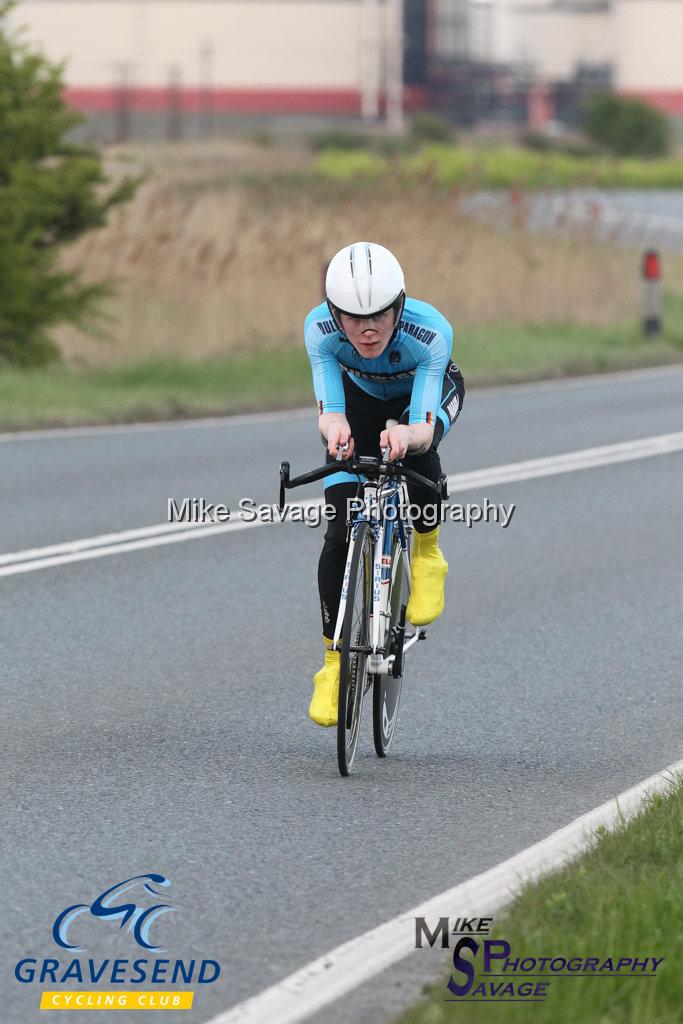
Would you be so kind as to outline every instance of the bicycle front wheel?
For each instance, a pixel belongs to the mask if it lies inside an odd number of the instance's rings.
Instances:
[[[398,676],[381,674],[375,675],[373,690],[373,737],[375,749],[378,757],[386,757],[391,746],[397,721],[403,677],[403,664]],[[395,535],[392,553],[392,568],[391,587],[389,603],[391,612],[390,623],[391,650],[395,657],[403,661],[403,642],[399,640],[399,635],[403,638],[405,634],[406,610],[409,597],[409,570],[411,551],[410,536],[408,540],[407,551],[404,555],[398,536]]]
[[[341,776],[348,776],[356,753],[361,717],[363,698],[367,683],[367,667],[370,644],[370,619],[372,607],[372,566],[370,537],[368,523],[361,523],[357,529],[349,574],[346,609],[343,623],[340,662],[340,681],[338,705],[337,744],[338,765]]]

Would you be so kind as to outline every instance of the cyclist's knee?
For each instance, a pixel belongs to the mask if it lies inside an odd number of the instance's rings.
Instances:
[[[327,529],[325,535],[325,540],[326,546],[337,547],[344,547],[346,543],[347,525],[345,516],[341,516],[337,510],[336,516],[328,521]]]
[[[435,447],[433,445],[428,451],[420,455],[414,456],[408,456],[405,460],[405,465],[421,475],[436,482],[441,472],[441,464],[440,457]],[[408,486],[410,492],[411,485]]]
[[[337,548],[346,547],[347,539],[348,502],[356,495],[357,485],[353,484],[340,484],[329,488],[325,492],[325,503],[335,509],[334,515],[328,519],[325,540],[327,546]]]

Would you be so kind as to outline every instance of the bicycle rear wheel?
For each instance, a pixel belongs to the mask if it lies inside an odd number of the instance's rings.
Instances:
[[[394,735],[398,714],[403,677],[403,665],[400,676],[377,674],[374,679],[373,692],[373,739],[377,757],[384,757],[388,754]],[[390,627],[387,643],[392,639],[392,647],[395,658],[402,659],[402,639],[405,630],[406,610],[409,598],[409,570],[411,545],[409,536],[407,556],[404,555],[398,536],[395,535],[392,550],[392,567],[391,590],[389,601],[391,612]]]
[[[340,661],[340,681],[338,705],[337,744],[338,765],[341,776],[348,776],[355,756],[360,726],[363,698],[367,681],[368,650],[370,645],[370,618],[372,606],[372,567],[369,528],[367,523],[361,523],[356,533],[348,584],[347,602],[343,625]],[[365,647],[365,651],[352,650]]]

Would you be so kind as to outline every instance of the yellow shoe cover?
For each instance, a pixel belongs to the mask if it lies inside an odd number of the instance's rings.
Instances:
[[[309,715],[312,720],[323,727],[328,727],[337,725],[340,670],[340,651],[327,651],[327,644],[332,642],[323,637],[326,646],[323,667],[314,676],[314,693],[309,708]]]
[[[438,546],[439,527],[427,533],[413,532],[413,550],[411,562],[411,592],[407,610],[407,619],[416,626],[426,625],[432,622],[444,611],[444,590],[445,578],[448,573],[448,565]]]

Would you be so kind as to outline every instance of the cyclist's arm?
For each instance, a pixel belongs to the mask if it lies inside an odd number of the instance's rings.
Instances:
[[[336,413],[323,413],[319,418],[319,427],[321,435],[327,445],[328,451],[335,459],[338,454],[339,446],[347,445],[346,449],[342,451],[342,459],[346,460],[352,455],[354,448],[354,440],[351,435],[351,428],[344,413]]]
[[[312,369],[313,385],[319,411],[319,429],[331,455],[336,457],[338,445],[348,444],[348,448],[343,454],[343,458],[349,458],[353,450],[353,443],[350,426],[345,415],[345,400],[340,363],[334,354],[329,349],[325,339],[318,340],[317,324],[307,319],[305,330],[305,343]]]
[[[434,432],[434,425],[440,407],[444,373],[450,357],[453,334],[449,323],[442,318],[443,328],[429,345],[424,345],[424,351],[416,369],[411,396],[409,412],[409,428],[415,448],[411,446],[409,450],[416,454],[421,454],[429,449],[432,443]]]

